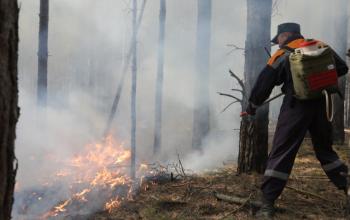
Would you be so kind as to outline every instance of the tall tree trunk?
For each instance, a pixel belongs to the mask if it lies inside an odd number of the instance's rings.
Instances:
[[[335,34],[332,36],[334,40],[334,48],[341,58],[345,60],[346,58],[347,41],[348,21],[348,0],[339,0],[335,6],[332,12],[335,19],[333,21],[333,30],[329,30]],[[335,97],[334,104],[333,137],[334,143],[343,144],[345,139],[344,126],[344,100],[337,96],[333,96]],[[339,88],[342,94],[345,94],[345,89],[346,77],[344,76],[339,79],[338,84],[339,82]]]
[[[136,154],[136,101],[137,79],[137,41],[136,37],[137,31],[137,25],[136,21],[137,17],[137,0],[133,0],[132,21],[133,32],[132,33],[132,64],[131,68],[132,76],[131,100],[131,178],[135,180]]]
[[[154,154],[158,153],[161,147],[161,143],[162,113],[162,106],[163,88],[164,66],[164,50],[165,32],[166,10],[166,0],[160,0],[160,4],[159,27],[159,32],[158,53],[158,57],[157,76],[156,87],[155,110],[155,115],[154,148]]]
[[[38,63],[38,80],[37,97],[37,101],[39,106],[46,106],[47,102],[47,73],[48,51],[48,31],[49,9],[49,0],[40,0],[40,13],[39,18],[40,16],[39,27],[39,40]]]
[[[198,0],[197,32],[196,47],[196,74],[194,78],[194,84],[195,82],[194,90],[194,101],[193,124],[193,133],[192,148],[200,151],[202,143],[204,137],[208,134],[210,126],[209,90],[209,74],[210,52],[211,28],[211,16],[212,0]]]
[[[252,88],[260,72],[265,67],[268,56],[264,48],[265,46],[270,52],[271,48],[270,40],[272,0],[247,0],[247,30],[245,46],[245,62],[244,71],[245,87],[246,91],[251,91]],[[255,119],[253,121],[243,118],[241,125],[239,150],[238,167],[238,173],[244,173],[254,171],[260,173],[264,172],[266,164],[268,148],[268,140],[269,106],[265,105],[258,109]],[[243,101],[244,105],[246,106],[248,102],[246,96]]]
[[[0,22],[0,101],[0,180],[0,220],[6,220],[11,219],[11,212],[14,199],[13,197],[17,164],[14,164],[15,160],[14,145],[16,124],[19,116],[18,99],[17,68],[18,52],[18,14],[19,10],[17,5],[17,1],[13,0],[0,0],[0,13],[1,17]]]
[[[103,136],[104,137],[108,136],[111,128],[112,122],[115,117],[118,108],[119,102],[124,85],[125,80],[130,63],[134,48],[133,47],[133,43],[132,41],[126,57],[125,62],[124,64],[123,62],[122,70],[121,74],[122,74],[121,78],[118,83],[117,89],[115,97],[113,101],[111,110],[107,120],[106,127],[104,131]],[[141,23],[143,16],[147,0],[143,0],[141,7],[140,13],[137,21],[136,34],[135,34],[137,38],[137,36]]]

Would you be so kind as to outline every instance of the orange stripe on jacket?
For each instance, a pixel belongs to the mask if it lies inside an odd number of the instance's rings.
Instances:
[[[271,66],[272,66],[275,61],[286,52],[282,49],[280,49],[276,51],[268,61],[268,62],[267,64]]]
[[[268,61],[267,64],[268,65],[272,66],[278,58],[282,56],[285,52],[285,50],[283,49],[278,49]],[[307,40],[303,39],[296,39],[296,40],[289,42],[286,46],[293,49],[299,48],[301,43],[305,42]],[[320,41],[316,40],[319,47],[323,47],[327,46],[326,44]]]

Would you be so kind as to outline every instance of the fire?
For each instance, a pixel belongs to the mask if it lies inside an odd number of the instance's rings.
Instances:
[[[40,216],[40,219],[47,219],[51,217],[63,217],[67,215],[75,214],[83,209],[90,209],[88,204],[93,203],[95,208],[103,209],[110,212],[114,209],[120,206],[122,200],[131,198],[132,191],[135,184],[129,176],[130,160],[131,154],[130,150],[125,148],[123,144],[119,144],[110,136],[102,143],[88,144],[84,151],[70,159],[62,162],[62,166],[60,170],[53,174],[54,178],[51,178],[51,181],[45,181],[45,187],[55,186],[55,183],[69,183],[70,185],[66,187],[69,191],[70,196],[59,202],[53,207]],[[141,164],[138,169],[138,172],[145,172],[149,167],[145,164]],[[96,200],[102,200],[102,204],[96,206]],[[36,200],[44,201],[45,197],[41,196]]]
[[[83,201],[87,201],[85,197],[84,196],[84,195],[92,190],[89,189],[84,189],[83,191],[74,195],[74,197],[78,199],[79,200]]]
[[[119,198],[117,196],[115,199],[111,199],[110,201],[105,204],[105,210],[108,210],[109,213],[111,213],[113,209],[118,208],[120,206],[121,202]]]
[[[71,200],[69,200],[71,199],[67,200],[62,204],[55,207],[54,216],[58,216],[56,215],[60,212],[64,212],[66,211],[65,207],[68,205]]]

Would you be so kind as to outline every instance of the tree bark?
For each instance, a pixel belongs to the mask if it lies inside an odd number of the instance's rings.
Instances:
[[[341,58],[345,60],[346,58],[347,41],[348,19],[348,0],[340,0],[335,6],[336,7],[332,12],[336,18],[333,22],[333,26],[334,30],[332,31],[337,35],[333,35],[334,40],[334,48]],[[344,100],[338,96],[333,96],[335,97],[334,102],[334,108],[333,131],[333,137],[334,143],[339,144],[343,144],[345,140],[344,125]],[[345,95],[345,91],[346,77],[342,76],[338,81],[339,88],[342,94]]]
[[[133,0],[132,21],[133,32],[132,33],[132,63],[131,67],[132,77],[131,98],[131,178],[135,180],[136,170],[135,171],[136,164],[136,102],[137,80],[137,36],[136,38],[137,32],[137,21],[136,23],[137,15],[137,0]]]
[[[40,0],[40,13],[39,18],[40,16],[39,27],[39,39],[38,62],[38,79],[37,98],[37,102],[39,106],[46,106],[47,104],[47,83],[48,75],[47,77],[48,55],[48,31],[49,9],[49,0]]]
[[[155,123],[154,142],[154,146],[153,150],[154,154],[158,153],[160,151],[161,145],[161,140],[162,118],[162,105],[163,89],[164,67],[164,50],[165,32],[166,10],[166,0],[160,0],[160,4],[159,27],[159,34],[158,51],[158,55],[157,78],[156,84],[155,113]]]
[[[11,219],[11,212],[14,199],[13,197],[17,165],[14,150],[14,145],[16,124],[19,116],[18,99],[17,66],[18,54],[18,14],[19,10],[17,5],[17,1],[13,0],[0,0],[0,13],[1,17],[0,22],[0,101],[0,180],[0,220],[6,220]]]
[[[272,0],[247,0],[247,34],[245,46],[245,64],[244,69],[245,87],[246,91],[251,91],[252,88],[260,72],[266,64],[268,57],[265,48],[269,51],[271,50],[270,40]],[[248,173],[254,171],[260,173],[264,172],[267,160],[268,144],[269,105],[267,104],[258,109],[254,120],[250,120],[247,118],[242,118],[241,125],[238,164],[238,173]],[[243,100],[243,105],[247,106],[248,101],[245,96]]]
[[[197,32],[196,49],[196,68],[194,80],[194,101],[193,124],[193,133],[192,148],[197,150],[201,149],[202,142],[204,137],[209,133],[210,123],[209,94],[209,68],[210,58],[211,22],[211,16],[212,0],[198,0]]]

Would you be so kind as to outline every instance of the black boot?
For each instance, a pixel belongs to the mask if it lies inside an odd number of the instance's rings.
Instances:
[[[275,213],[274,202],[275,201],[270,201],[266,199],[263,197],[261,201],[262,202],[262,206],[261,207],[256,214],[256,218],[259,219],[273,219]]]

